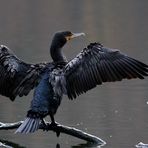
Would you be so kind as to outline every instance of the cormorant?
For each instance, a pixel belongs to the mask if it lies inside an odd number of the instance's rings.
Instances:
[[[85,34],[83,33],[73,33],[69,31],[62,32],[58,32],[54,35],[50,49],[50,53],[53,60],[51,63],[29,64],[24,62],[18,58],[13,54],[9,48],[3,45],[0,46],[0,94],[10,98],[12,101],[15,100],[16,96],[26,96],[34,87],[35,89],[33,99],[31,103],[30,109],[27,114],[26,118],[22,125],[17,129],[16,133],[31,133],[36,131],[39,127],[40,121],[46,125],[44,121],[44,117],[48,115],[51,117],[51,124],[56,125],[54,118],[54,116],[61,102],[63,94],[67,95],[69,99],[73,99],[81,94],[86,92],[91,89],[105,82],[109,82],[120,81],[123,79],[131,79],[135,78],[144,79],[144,76],[148,76],[148,65],[141,62],[122,53],[116,49],[112,49],[105,47],[99,43],[91,43],[85,48],[73,59],[68,62],[62,51],[62,47],[71,39]]]

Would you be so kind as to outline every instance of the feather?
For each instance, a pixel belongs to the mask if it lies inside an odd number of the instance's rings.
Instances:
[[[83,93],[95,87],[102,84],[102,82],[111,82],[120,81],[123,79],[128,78],[126,79],[138,78],[143,79],[145,75],[146,77],[148,74],[148,65],[145,64],[122,53],[117,49],[112,49],[105,47],[102,45],[98,43],[92,43],[85,48],[72,60],[63,68],[63,75],[65,76],[67,93],[70,99],[75,98],[82,93]],[[61,86],[65,88],[65,84]]]
[[[15,132],[16,133],[24,133],[22,134],[32,133],[38,130],[39,128],[40,118],[31,118],[27,117],[25,120]]]
[[[0,94],[10,98],[12,101],[14,100],[16,96],[20,96],[26,95],[37,85],[40,80],[41,73],[45,70],[46,64],[42,63],[33,65],[34,64],[28,64],[24,62],[15,56],[8,47],[4,46],[1,45],[0,48]]]

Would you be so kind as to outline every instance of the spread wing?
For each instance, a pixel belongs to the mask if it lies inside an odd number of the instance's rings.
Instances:
[[[91,43],[88,47],[84,49],[72,60],[64,67],[63,72],[63,73],[65,77],[66,84],[65,89],[66,87],[68,97],[71,99],[75,98],[79,95],[97,86],[97,85],[101,85],[104,82],[108,82],[121,81],[121,80],[126,78],[127,79],[137,78],[144,79],[144,76],[148,76],[148,65],[145,64],[122,53],[119,50],[106,48],[101,45],[102,44],[96,43]]]
[[[30,90],[34,88],[38,83],[40,79],[40,75],[44,70],[46,66],[47,65],[43,63],[39,64],[28,64],[22,61],[15,56],[9,48],[3,45],[0,45],[0,94],[10,98],[13,101],[17,95],[21,97],[21,96],[26,95],[30,92]]]

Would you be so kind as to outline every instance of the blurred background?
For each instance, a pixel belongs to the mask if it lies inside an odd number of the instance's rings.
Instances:
[[[51,61],[51,58],[49,54],[49,49],[52,38],[55,32],[62,30],[69,30],[73,32],[85,32],[87,36],[70,41],[64,48],[64,52],[69,59],[73,58],[77,54],[86,46],[91,42],[100,42],[104,45],[113,48],[118,48],[123,52],[148,64],[148,0],[99,0],[56,0],[52,1],[46,0],[0,0],[0,43],[8,46],[22,60],[32,63],[36,63],[44,61]],[[68,100],[66,96],[64,97],[61,105],[55,117],[57,122],[80,129],[97,136],[107,142],[104,148],[128,148],[135,147],[136,144],[140,142],[148,143],[148,90],[148,78],[144,80],[125,80],[121,82],[111,83],[107,83],[92,90],[87,93],[82,95],[73,101]],[[6,131],[0,131],[0,141],[7,140],[10,145],[14,147],[39,148],[56,148],[57,142],[61,148],[76,148],[87,147],[87,145],[83,146],[81,144],[85,143],[85,142],[70,136],[61,134],[60,138],[56,138],[55,133],[39,131],[33,134],[28,135],[14,134],[14,130],[10,130]],[[13,122],[24,119],[32,98],[32,93],[26,97],[20,98],[18,97],[15,102],[12,102],[7,98],[0,96],[0,122]]]

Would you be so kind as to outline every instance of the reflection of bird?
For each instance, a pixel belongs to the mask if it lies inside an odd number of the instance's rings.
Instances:
[[[67,41],[75,37],[81,36],[85,33],[79,33],[75,34],[68,31],[56,33],[54,37],[51,45],[50,52],[53,62],[49,63],[33,64],[29,64],[24,62],[19,59],[5,46],[1,45],[0,48],[0,94],[8,97],[12,100],[14,100],[16,96],[20,96],[26,95],[35,87],[34,95],[32,100],[30,109],[24,122],[17,130],[16,132],[26,133],[30,133],[36,131],[39,127],[40,122],[45,123],[43,119],[45,116],[50,115],[51,119],[51,124],[56,125],[54,118],[54,114],[56,113],[57,109],[61,103],[62,95],[65,94],[71,99],[75,98],[79,95],[105,82],[109,82],[120,81],[125,78],[128,79],[137,78],[144,79],[144,76],[148,76],[148,65],[145,64],[122,53],[118,50],[114,49],[110,49],[105,47],[99,43],[92,43],[82,50],[75,58],[68,62],[66,58],[61,50]]]

